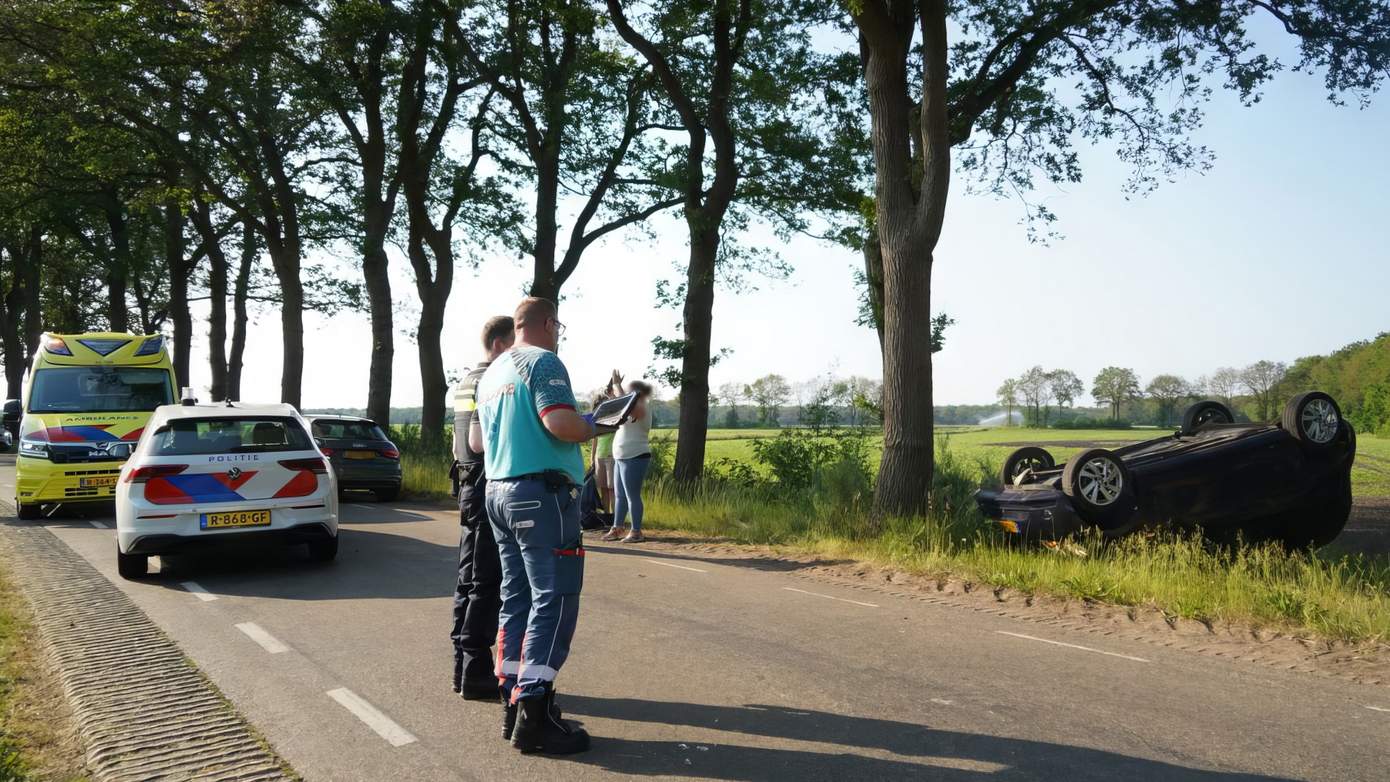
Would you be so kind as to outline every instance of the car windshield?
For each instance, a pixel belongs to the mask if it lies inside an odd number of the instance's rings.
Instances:
[[[313,449],[306,432],[298,422],[289,418],[247,417],[206,419],[178,419],[169,422],[154,432],[150,456],[198,455],[298,451]]]
[[[321,439],[383,440],[388,439],[380,428],[372,422],[363,421],[314,420],[311,424],[314,436]]]
[[[168,370],[147,367],[92,366],[88,367],[47,367],[34,372],[29,400],[29,412],[36,413],[70,412],[79,413],[153,411],[156,407],[173,402]]]

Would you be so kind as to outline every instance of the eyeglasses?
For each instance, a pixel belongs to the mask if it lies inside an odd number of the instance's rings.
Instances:
[[[552,318],[556,328],[556,332],[557,338],[563,336],[566,330],[566,326],[556,318]]]

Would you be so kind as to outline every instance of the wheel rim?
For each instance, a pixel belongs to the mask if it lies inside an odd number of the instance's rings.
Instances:
[[[1328,400],[1316,398],[1305,404],[1299,423],[1308,439],[1315,443],[1324,444],[1331,442],[1337,432],[1339,425],[1339,417],[1334,405]]]
[[[1010,482],[1015,480],[1029,470],[1038,471],[1045,468],[1043,461],[1037,458],[1022,459],[1016,464],[1010,475]]]
[[[1123,476],[1118,466],[1108,457],[1096,457],[1083,464],[1079,472],[1077,486],[1082,496],[1089,502],[1097,506],[1108,506],[1118,499],[1123,489]]]
[[[1209,409],[1198,414],[1196,424],[1201,425],[1212,423],[1230,423],[1229,419],[1223,412],[1218,409]]]

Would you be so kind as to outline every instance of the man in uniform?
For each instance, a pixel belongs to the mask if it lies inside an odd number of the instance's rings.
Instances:
[[[577,486],[583,481],[584,468],[579,445],[606,431],[578,413],[567,370],[554,352],[563,329],[552,301],[527,297],[515,311],[516,344],[491,364],[477,387],[478,415],[468,434],[472,448],[483,451],[488,475],[487,510],[500,551],[502,582],[496,671],[505,701],[504,733],[522,753],[571,754],[589,749],[588,733],[561,718],[554,706],[554,678],[568,656],[577,620],[584,565]]]
[[[496,700],[499,695],[498,681],[493,672],[492,646],[497,633],[500,598],[501,573],[498,552],[485,506],[486,474],[481,453],[469,448],[467,433],[476,413],[476,392],[479,381],[491,363],[510,348],[514,341],[513,318],[498,315],[488,320],[483,329],[482,337],[485,359],[466,376],[455,392],[454,453],[457,474],[460,517],[462,528],[451,637],[454,648],[453,691],[470,700]]]

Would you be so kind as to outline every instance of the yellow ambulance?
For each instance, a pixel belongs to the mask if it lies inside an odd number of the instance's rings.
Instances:
[[[16,464],[16,511],[20,519],[37,519],[48,505],[112,500],[120,471],[156,406],[174,403],[176,379],[162,335],[142,336],[118,333],[89,333],[72,335],[44,334],[25,381]]]

